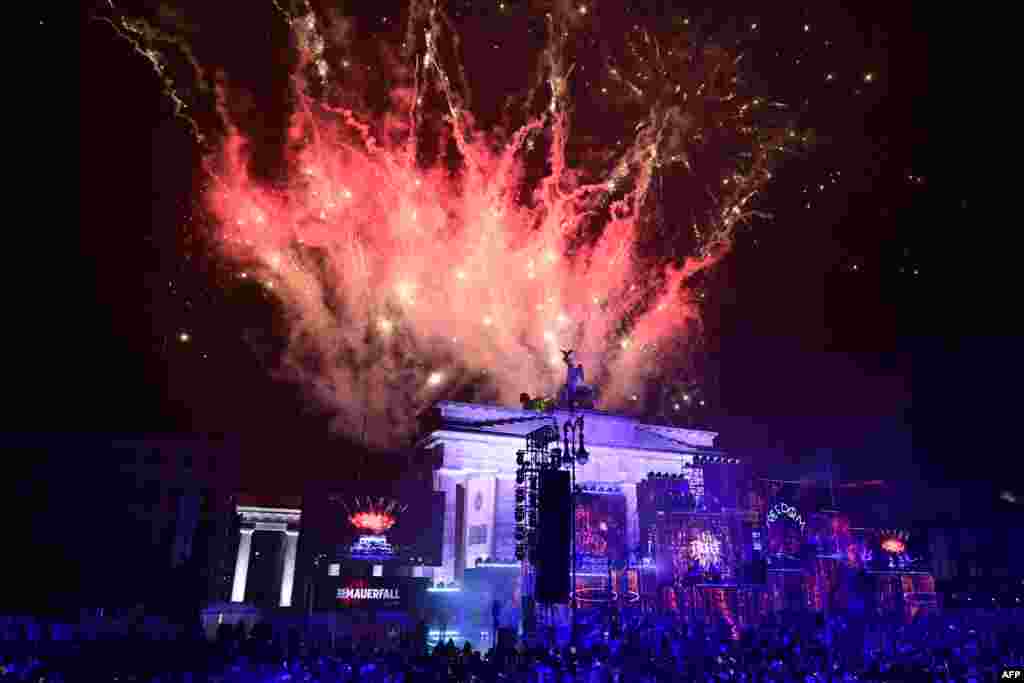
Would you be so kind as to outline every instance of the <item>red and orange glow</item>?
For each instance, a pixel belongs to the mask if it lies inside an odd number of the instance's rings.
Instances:
[[[702,293],[693,288],[692,277],[713,266],[730,247],[737,227],[760,214],[754,206],[778,155],[802,140],[796,131],[767,117],[783,105],[745,91],[740,55],[682,32],[658,38],[640,26],[624,37],[633,58],[598,75],[608,88],[574,88],[573,34],[596,30],[593,18],[558,5],[547,15],[547,44],[538,56],[540,77],[525,95],[528,103],[545,102],[543,109],[524,108],[519,125],[483,130],[471,111],[456,29],[439,4],[413,1],[401,53],[389,68],[375,61],[372,72],[394,83],[387,108],[364,106],[355,64],[326,58],[347,33],[316,14],[286,15],[300,57],[292,79],[294,108],[280,154],[285,172],[271,181],[253,171],[254,147],[268,144],[233,118],[230,73],[215,86],[224,135],[207,156],[203,170],[203,205],[212,222],[214,243],[249,282],[260,282],[281,305],[290,328],[283,375],[304,385],[318,401],[333,408],[339,432],[365,433],[369,441],[385,445],[414,428],[413,417],[435,399],[467,387],[480,387],[490,401],[516,404],[521,392],[550,396],[565,376],[559,348],[574,348],[607,410],[628,402],[646,377],[665,371],[670,359],[686,355],[699,326]],[[571,93],[606,97],[604,108],[623,104],[622,132],[582,154],[573,136]],[[669,172],[691,180],[693,210],[685,220],[656,216],[664,179]],[[111,21],[169,83],[154,46],[167,39],[139,22]],[[450,158],[425,162],[424,147],[454,150]],[[198,131],[200,127],[180,106],[176,111]]]
[[[360,512],[349,517],[350,522],[358,529],[371,531],[377,534],[381,534],[391,528],[396,522],[395,518],[385,513],[369,512]]]
[[[907,549],[904,541],[898,538],[887,538],[882,541],[881,545],[882,549],[889,553],[896,554],[902,553]]]
[[[371,532],[376,535],[380,535],[391,529],[398,522],[398,515],[407,508],[395,501],[384,498],[362,500],[357,498],[354,505],[349,510],[348,520],[358,530]]]

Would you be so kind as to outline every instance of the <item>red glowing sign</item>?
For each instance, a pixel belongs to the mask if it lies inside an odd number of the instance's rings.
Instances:
[[[904,541],[898,538],[887,538],[882,541],[881,546],[884,551],[894,554],[899,554],[904,552],[906,548]]]
[[[349,517],[350,522],[358,529],[367,530],[379,534],[383,533],[392,527],[397,520],[390,515],[385,513],[371,512],[358,512]]]
[[[398,502],[383,498],[361,500],[357,498],[355,502],[354,510],[350,508],[348,519],[351,524],[359,530],[371,532],[379,535],[391,529],[397,521],[398,514],[404,511],[407,506],[400,506]]]

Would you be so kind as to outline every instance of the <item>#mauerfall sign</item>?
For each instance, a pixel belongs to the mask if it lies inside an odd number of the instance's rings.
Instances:
[[[343,580],[336,590],[336,599],[339,606],[350,608],[386,608],[403,607],[406,601],[405,594],[407,587],[398,582],[378,579],[374,580],[361,578],[355,579]]]

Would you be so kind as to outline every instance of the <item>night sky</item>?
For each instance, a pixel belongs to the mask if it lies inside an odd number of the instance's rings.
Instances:
[[[818,141],[809,152],[784,164],[764,201],[775,218],[744,233],[711,278],[707,319],[710,355],[719,376],[709,423],[721,433],[721,444],[760,461],[794,462],[829,447],[849,476],[920,479],[937,484],[968,478],[991,482],[1013,471],[1013,463],[996,455],[991,423],[1013,419],[1003,391],[1018,341],[990,335],[962,265],[975,238],[960,237],[982,218],[969,136],[952,133],[967,126],[968,106],[935,81],[936,72],[955,73],[961,56],[941,54],[937,42],[948,30],[914,3],[867,3],[863,14],[852,14],[833,1],[759,9],[715,2],[713,12],[679,3],[660,10],[665,18],[684,16],[709,27],[758,27],[742,44],[755,56],[764,87],[797,107],[801,125],[814,129]],[[299,398],[298,390],[270,379],[264,352],[274,345],[274,309],[261,294],[245,287],[226,286],[201,244],[191,243],[182,227],[193,212],[199,152],[146,64],[106,24],[84,21],[81,27],[81,277],[66,290],[84,324],[67,330],[59,395],[69,397],[36,417],[44,430],[55,415],[70,432],[216,432],[275,435],[298,452],[327,449],[326,420]],[[245,11],[202,14],[197,44],[253,94],[255,115],[270,144],[281,134],[285,95],[284,29],[269,4],[245,3]],[[400,18],[390,4],[376,16],[360,17],[359,33],[369,38]],[[479,20],[498,39],[508,31],[500,15]],[[508,26],[518,26],[526,12],[510,1]]]

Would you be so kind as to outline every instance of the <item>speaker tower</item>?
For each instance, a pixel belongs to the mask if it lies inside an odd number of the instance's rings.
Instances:
[[[536,595],[538,602],[546,604],[567,603],[569,598],[570,584],[571,524],[571,501],[569,472],[557,470],[545,470],[540,475],[540,496],[537,553]]]

